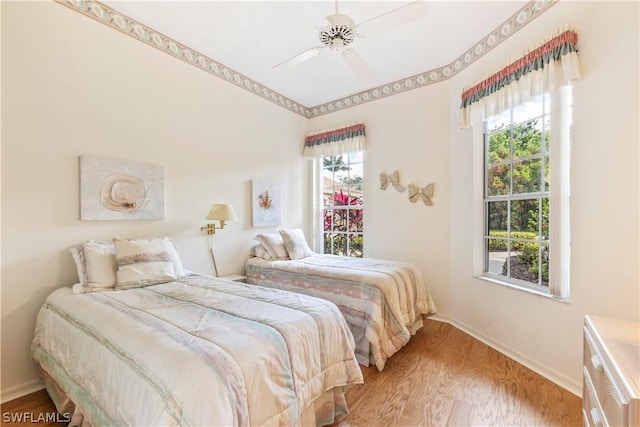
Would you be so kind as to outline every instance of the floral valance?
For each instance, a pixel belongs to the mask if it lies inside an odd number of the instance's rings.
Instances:
[[[580,77],[577,52],[578,34],[574,31],[564,29],[557,32],[551,37],[527,52],[520,58],[486,79],[470,87],[463,92],[461,107],[463,115],[463,122],[465,126],[470,125],[472,121],[471,116],[477,114],[481,120],[492,115],[498,114],[513,106],[526,101],[531,97],[539,95],[552,88],[561,86]]]
[[[345,153],[361,151],[366,148],[365,133],[365,126],[362,122],[349,125],[345,125],[335,128],[311,132],[306,135],[303,156],[305,158],[318,158],[328,156],[334,156]]]

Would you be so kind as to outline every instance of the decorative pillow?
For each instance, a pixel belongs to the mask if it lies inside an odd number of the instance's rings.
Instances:
[[[71,253],[76,265],[79,279],[79,283],[73,287],[74,293],[81,293],[106,290],[112,290],[116,283],[116,270],[115,249],[112,242],[90,240],[76,247],[70,249]]]
[[[288,254],[283,241],[279,234],[271,233],[266,233],[264,234],[260,234],[256,236],[256,240],[262,244],[269,254],[273,259],[284,259],[288,258]]]
[[[273,259],[269,253],[262,244],[255,244],[250,250],[250,255],[268,260],[272,260]]]
[[[290,258],[293,260],[301,259],[312,255],[313,253],[306,242],[304,234],[301,229],[289,229],[287,230],[280,230],[280,234]]]
[[[114,239],[116,254],[117,278],[116,289],[127,289],[147,286],[155,284],[170,282],[177,277],[174,261],[175,248],[170,240],[165,238],[137,239]]]

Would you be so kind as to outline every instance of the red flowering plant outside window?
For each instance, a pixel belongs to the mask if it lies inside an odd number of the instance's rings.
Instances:
[[[361,153],[353,153],[344,156],[346,160],[342,156],[325,158],[323,162],[323,177],[324,181],[323,190],[324,200],[323,221],[324,253],[346,256],[363,257],[363,219],[364,215],[363,206],[362,157]]]

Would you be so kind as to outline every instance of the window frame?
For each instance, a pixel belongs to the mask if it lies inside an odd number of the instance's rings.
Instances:
[[[313,185],[314,201],[313,208],[314,250],[319,253],[325,253],[324,211],[327,207],[332,205],[325,205],[324,195],[325,189],[330,188],[324,186],[324,160],[327,158],[336,158],[341,156],[346,159],[345,166],[357,165],[361,165],[362,171],[362,190],[359,194],[363,201],[362,204],[354,205],[333,205],[338,208],[333,210],[344,210],[348,211],[353,209],[362,211],[364,217],[365,206],[364,201],[364,176],[365,158],[364,151],[358,151],[338,154],[315,159],[313,162]],[[363,240],[362,248],[360,251],[360,257],[364,257],[364,220],[360,230],[332,231],[337,235],[342,235],[346,236],[346,246],[347,256],[353,256],[350,247],[351,237],[356,236],[361,236]],[[349,183],[335,186],[341,182],[332,179],[331,194],[345,187],[349,190],[345,196],[352,197],[351,189],[355,184]],[[352,162],[352,156],[360,155],[361,160],[358,162]],[[350,177],[350,170],[348,174]]]
[[[549,200],[549,288],[487,272],[489,251],[486,245],[489,227],[486,209],[485,197],[486,181],[488,173],[485,140],[485,121],[478,120],[472,124],[474,145],[473,152],[474,165],[473,170],[474,181],[473,200],[474,209],[473,228],[474,232],[473,267],[473,277],[509,287],[567,302],[569,297],[570,281],[570,139],[572,99],[571,87],[567,85],[560,88],[551,89],[547,92],[550,97],[550,115],[551,125],[549,131],[550,146],[548,152],[541,147],[541,156],[548,154],[550,161],[549,179],[552,184],[548,192]],[[515,199],[528,197],[531,193],[517,194]],[[509,161],[514,162],[512,152]]]
[[[545,182],[545,169],[549,155],[545,134],[548,130],[547,118],[550,122],[550,94],[544,94],[536,98],[542,97],[540,114],[527,116],[523,119],[516,120],[515,111],[521,104],[513,107],[499,115],[493,116],[483,121],[484,171],[484,206],[485,242],[483,274],[520,286],[530,288],[544,293],[548,292],[549,287],[543,285],[543,277],[542,268],[538,268],[537,283],[531,282],[511,276],[512,272],[511,255],[516,253],[512,246],[519,243],[523,245],[532,244],[537,245],[537,252],[538,266],[543,257],[545,245],[548,249],[549,242],[548,235],[546,240],[542,232],[543,224],[543,199],[549,200],[549,192]],[[512,215],[514,202],[537,200],[537,213],[538,233],[535,239],[513,237],[513,226]],[[540,119],[541,135],[539,152],[530,155],[517,157],[515,153],[514,140],[514,130]],[[530,161],[540,161],[539,179],[539,187],[537,191],[521,192],[515,192],[514,188],[515,184],[514,173],[517,164]],[[489,223],[490,204],[506,202],[506,224],[507,237],[491,236]],[[490,272],[490,252],[488,248],[492,240],[497,241],[504,241],[507,249],[507,256],[505,260],[507,267],[506,275]],[[509,142],[509,158],[491,164],[489,157],[490,153],[490,137],[508,132]],[[490,170],[502,166],[508,167],[509,191],[505,194],[490,194]],[[491,118],[504,115],[508,113],[509,119],[506,128],[491,131],[488,127]]]

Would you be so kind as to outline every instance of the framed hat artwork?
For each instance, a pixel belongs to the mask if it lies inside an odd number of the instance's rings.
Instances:
[[[152,164],[86,156],[80,156],[80,220],[155,220],[164,219],[164,167]]]

